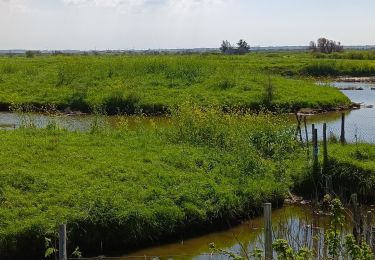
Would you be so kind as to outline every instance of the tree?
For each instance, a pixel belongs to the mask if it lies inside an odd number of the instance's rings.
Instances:
[[[250,51],[250,47],[247,43],[247,42],[241,39],[237,44],[237,48],[233,47],[229,41],[225,40],[222,43],[220,49],[221,52],[225,54],[245,54],[249,52]]]
[[[34,57],[34,53],[31,51],[26,51],[25,55],[26,55],[27,58],[33,58]]]
[[[245,54],[249,52],[250,51],[250,47],[247,42],[241,39],[237,44],[238,48],[237,49],[238,54]]]
[[[220,50],[220,51],[225,54],[229,54],[234,51],[232,50],[234,49],[229,41],[225,40],[224,40],[221,45]]]
[[[335,52],[339,52],[343,51],[343,47],[340,42],[338,42],[322,37],[317,40],[317,43],[311,41],[309,45],[309,49],[313,51],[320,51],[318,52],[329,54]]]
[[[309,50],[313,51],[314,52],[318,51],[317,50],[317,46],[315,42],[314,41],[310,41],[309,46]]]

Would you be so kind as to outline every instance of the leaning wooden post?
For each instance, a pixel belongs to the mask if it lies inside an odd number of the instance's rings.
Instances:
[[[345,135],[345,113],[342,113],[341,124],[341,131],[340,142],[343,144],[347,143],[346,142]]]
[[[265,259],[268,260],[272,260],[273,258],[272,239],[272,204],[270,203],[265,203],[264,206],[264,228],[265,248]]]
[[[59,260],[67,260],[67,250],[66,243],[67,237],[66,228],[66,224],[61,224],[59,227]]]

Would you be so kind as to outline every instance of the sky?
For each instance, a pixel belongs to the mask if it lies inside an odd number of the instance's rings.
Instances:
[[[240,39],[244,39],[252,46],[263,46],[308,45],[309,41],[324,37],[339,41],[346,45],[375,45],[375,0],[0,0],[0,49],[42,49],[50,50],[73,49],[87,50],[130,49],[139,49],[219,47],[222,40],[228,40],[234,43]]]

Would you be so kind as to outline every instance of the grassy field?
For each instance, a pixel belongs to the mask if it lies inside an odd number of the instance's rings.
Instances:
[[[45,56],[32,58],[16,57],[0,57],[0,107],[32,105],[39,107],[54,105],[61,109],[67,108],[108,113],[172,113],[171,126],[130,127],[126,119],[115,128],[107,127],[98,116],[90,132],[71,132],[59,129],[52,120],[46,129],[26,127],[12,131],[0,131],[0,259],[41,258],[44,252],[44,238],[56,238],[57,225],[62,222],[68,222],[70,252],[79,245],[85,253],[96,253],[102,246],[105,251],[135,247],[157,240],[184,235],[190,232],[252,215],[264,201],[281,202],[289,189],[305,178],[309,171],[309,160],[295,138],[295,129],[285,116],[265,114],[254,115],[233,113],[236,108],[293,110],[304,107],[329,109],[350,104],[349,100],[336,89],[313,84],[317,77],[344,75],[372,75],[374,64],[371,59],[358,60],[347,58],[333,60],[331,56],[319,57],[306,53],[254,53],[243,56],[205,55],[63,56]],[[374,178],[373,145],[343,146],[333,144],[329,147],[332,164],[331,172],[337,177],[337,182],[372,196],[375,182]]]
[[[39,108],[52,105],[60,109],[70,108],[74,110],[90,111],[99,110],[111,114],[119,112],[133,114],[141,111],[148,114],[163,113],[187,100],[202,106],[216,105],[225,108],[243,108],[258,109],[262,107],[290,111],[305,107],[330,109],[348,105],[350,101],[336,89],[314,85],[314,79],[307,79],[306,76],[334,76],[342,74],[353,74],[351,70],[355,67],[356,74],[370,74],[374,72],[374,64],[367,61],[342,60],[336,63],[329,59],[317,59],[309,53],[286,53],[255,53],[243,56],[207,55],[164,55],[152,56],[148,55],[108,56],[38,56],[34,58],[17,57],[0,57],[0,108],[6,109],[11,105],[32,105]]]
[[[118,129],[108,128],[99,123],[94,125],[91,132],[81,133],[58,130],[53,123],[43,130],[28,128],[0,132],[1,145],[0,204],[0,259],[16,259],[25,253],[38,259],[43,254],[45,237],[54,238],[58,223],[67,222],[69,229],[69,246],[70,252],[78,245],[86,253],[99,251],[101,243],[106,252],[119,248],[129,248],[159,239],[182,235],[217,223],[235,220],[252,215],[264,201],[282,201],[291,184],[290,173],[296,173],[296,162],[291,155],[300,149],[294,138],[294,130],[286,124],[284,118],[269,115],[251,116],[226,115],[212,110],[205,112],[197,108],[184,109],[174,115],[174,123],[172,127],[136,128],[128,129],[126,121]]]

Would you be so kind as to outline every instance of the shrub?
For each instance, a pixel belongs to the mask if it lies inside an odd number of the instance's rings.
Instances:
[[[138,110],[139,112],[139,97],[134,94],[130,94],[126,96],[125,95],[122,91],[114,91],[108,96],[103,100],[103,108],[107,114],[111,115],[120,114],[133,114],[137,113]]]

